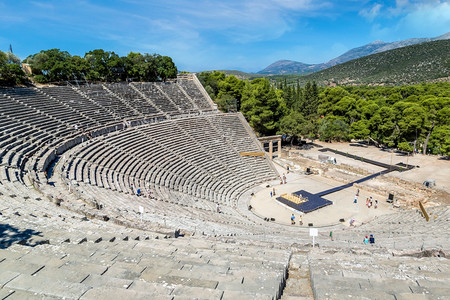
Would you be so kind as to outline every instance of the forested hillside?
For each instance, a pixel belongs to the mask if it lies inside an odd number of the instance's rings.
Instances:
[[[400,41],[392,42],[375,41],[365,45],[351,49],[343,54],[325,63],[313,64],[307,64],[290,60],[280,60],[271,64],[264,69],[258,72],[259,74],[276,75],[288,74],[293,75],[304,75],[323,70],[342,63],[362,57],[411,45],[433,41],[440,40],[445,40],[450,38],[450,31],[440,36],[432,38],[414,38]]]
[[[207,91],[222,111],[235,110],[241,111],[255,131],[260,135],[283,134],[292,137],[298,136],[326,140],[348,141],[352,139],[373,141],[381,146],[394,147],[407,151],[417,150],[422,152],[445,155],[450,155],[450,83],[427,83],[397,87],[380,87],[359,86],[337,87],[318,87],[315,82],[289,84],[284,80],[272,85],[267,78],[260,78],[249,81],[243,81],[232,75],[228,76],[220,72],[205,72],[197,75]]]
[[[450,76],[450,40],[439,40],[400,48],[375,54],[350,61],[321,71],[304,76],[299,78],[301,82],[305,82],[314,80],[320,85],[328,85],[333,83],[342,85],[357,84],[371,84],[398,85],[416,83],[435,80],[441,78]]]

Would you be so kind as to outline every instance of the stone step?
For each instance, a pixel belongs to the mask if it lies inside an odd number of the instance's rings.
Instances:
[[[84,279],[84,280],[80,282],[90,287],[106,287],[104,288],[112,287],[126,289],[132,284],[133,280],[123,279],[112,277],[106,275],[102,275],[90,274],[89,276]]]
[[[0,276],[0,288],[3,288],[6,284],[14,279],[20,275],[21,273],[14,271],[12,271],[2,267],[2,265],[0,265],[0,271],[1,269]]]
[[[86,284],[67,282],[66,281],[48,278],[26,275],[28,274],[21,274],[6,284],[4,288],[15,289],[13,290],[23,291],[31,293],[35,293],[39,296],[46,296],[64,298],[73,299],[77,299],[86,292],[90,288]]]
[[[221,300],[224,293],[222,290],[196,287],[187,286],[181,285],[176,285],[171,295],[174,296],[174,299],[181,300],[195,299],[202,300]]]
[[[144,300],[148,299],[163,300],[172,300],[174,297],[170,295],[166,295],[160,294],[156,291],[148,290],[143,290],[139,291],[133,290],[114,287],[105,287],[96,287],[89,289],[86,293],[82,295],[81,300],[93,300],[104,299],[113,300],[136,299],[140,299]]]
[[[116,261],[113,265],[109,267],[104,275],[105,275],[118,278],[125,279],[133,280],[140,277],[142,273],[146,268],[146,266],[135,264],[137,263],[132,263],[122,262]]]
[[[270,300],[274,299],[272,295],[270,294],[253,293],[249,292],[241,291],[235,291],[225,290],[221,299],[224,300],[247,299],[245,300]]]
[[[331,290],[322,289],[314,292],[314,299],[319,300],[333,300],[352,299],[371,300],[375,299],[380,300],[396,300],[396,297],[394,295],[381,291],[375,290],[368,292],[369,291],[364,291],[352,289],[344,289],[329,291]],[[328,284],[331,285],[331,283]]]
[[[62,298],[57,296],[44,295],[30,291],[26,291],[10,289],[4,288],[5,289],[0,289],[0,299],[16,300],[31,299],[29,300],[34,299],[38,300],[39,299],[60,300]],[[67,298],[65,299],[69,299],[71,298]]]
[[[174,285],[163,284],[151,282],[147,282],[141,279],[138,280],[134,280],[132,284],[129,286],[128,290],[141,291],[150,291],[154,292],[159,295],[171,295],[175,287]]]
[[[80,268],[75,271],[73,270],[68,270],[64,268],[54,268],[48,267],[46,266],[45,268],[40,271],[36,274],[36,277],[43,278],[53,279],[58,280],[62,280],[68,282],[76,283],[80,283],[88,277],[89,277],[89,273],[85,271],[86,270]]]
[[[39,272],[41,270],[46,266],[43,264],[37,264],[29,263],[18,260],[5,260],[0,263],[0,266],[1,270],[8,270],[16,272],[21,274],[32,275]]]

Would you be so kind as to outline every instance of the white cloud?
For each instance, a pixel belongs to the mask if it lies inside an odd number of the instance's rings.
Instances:
[[[398,37],[406,38],[421,37],[434,37],[448,32],[450,28],[450,3],[446,1],[425,1],[413,3],[404,0],[403,7],[403,13],[388,26],[386,25],[375,24],[372,29],[372,34],[379,38],[393,41],[399,39]]]
[[[370,9],[364,8],[366,9],[362,9],[359,13],[359,15],[371,21],[377,17],[383,5],[378,3],[375,3]]]
[[[401,19],[396,27],[397,31],[405,30],[409,30],[413,32],[425,34],[442,34],[448,32],[450,29],[450,3],[446,2],[443,2],[436,5],[421,4],[417,6],[415,10],[409,13]]]

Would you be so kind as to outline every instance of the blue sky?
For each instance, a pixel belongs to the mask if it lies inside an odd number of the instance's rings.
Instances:
[[[408,0],[386,1],[344,0],[222,0],[112,0],[106,1],[68,0],[40,1],[0,0],[0,50],[7,51],[11,43],[14,53],[22,59],[41,50],[56,48],[67,51],[73,55],[84,55],[87,51],[100,48],[125,55],[131,51],[145,53],[156,53],[171,56],[180,70],[193,71],[220,69],[235,69],[255,73],[278,59],[287,59],[310,63],[326,62],[350,49],[378,40],[389,42],[418,37],[435,37],[450,31],[450,0]]]

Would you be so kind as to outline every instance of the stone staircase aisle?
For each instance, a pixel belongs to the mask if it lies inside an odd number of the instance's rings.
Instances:
[[[290,261],[288,272],[288,276],[281,300],[314,300],[310,279],[310,274],[308,258],[308,252],[304,251],[297,251],[292,254]]]

